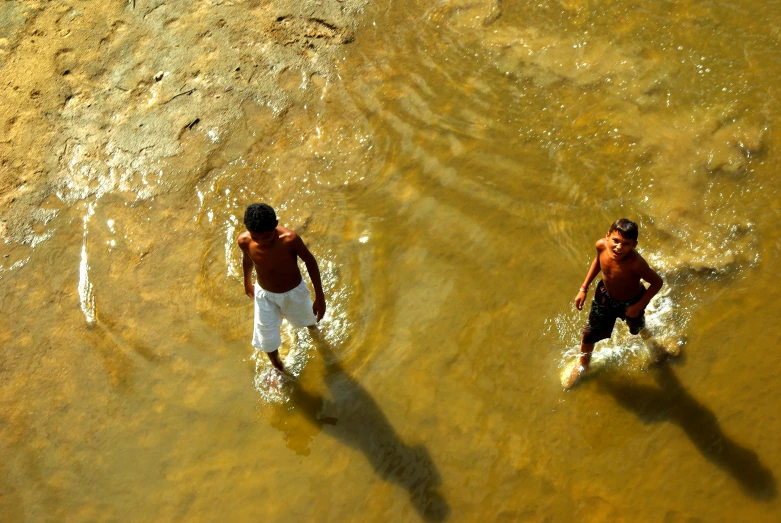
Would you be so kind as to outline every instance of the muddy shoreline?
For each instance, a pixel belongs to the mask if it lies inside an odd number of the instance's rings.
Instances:
[[[218,149],[249,106],[270,108],[277,128],[289,108],[336,79],[334,64],[344,46],[352,43],[364,2],[348,0],[178,2],[131,0],[123,3],[98,4],[84,1],[46,2],[5,2],[0,9],[0,61],[3,71],[0,158],[0,233],[6,245],[33,245],[43,240],[41,233],[62,207],[112,191],[128,191],[143,199],[183,183],[168,175],[169,167],[203,176],[209,169],[209,154]]]

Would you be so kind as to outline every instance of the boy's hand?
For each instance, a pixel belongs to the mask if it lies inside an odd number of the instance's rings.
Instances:
[[[587,295],[585,291],[581,290],[580,290],[574,302],[575,306],[578,310],[582,310],[582,308],[586,300]]]
[[[625,310],[625,315],[630,318],[634,318],[639,316],[643,312],[644,308],[640,303],[636,303],[627,307]]]
[[[322,319],[326,311],[326,305],[324,297],[317,297],[313,304],[313,312],[315,315],[318,323]]]
[[[254,284],[245,282],[244,287],[245,285],[245,294],[252,299],[254,299],[255,295]]]

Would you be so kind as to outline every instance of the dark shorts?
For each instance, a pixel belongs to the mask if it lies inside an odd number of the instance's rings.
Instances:
[[[603,282],[600,280],[595,291],[587,324],[583,331],[583,341],[589,345],[611,337],[616,319],[623,319],[627,324],[631,334],[636,335],[642,330],[645,325],[644,311],[636,318],[626,318],[625,309],[629,306],[636,303],[642,298],[646,291],[645,286],[633,299],[621,301],[616,300],[608,294]]]

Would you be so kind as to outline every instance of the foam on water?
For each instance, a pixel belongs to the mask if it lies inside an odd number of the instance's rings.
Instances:
[[[96,313],[94,288],[89,278],[89,267],[87,253],[87,245],[88,225],[90,218],[95,213],[95,203],[89,203],[83,221],[83,237],[81,253],[81,259],[79,267],[79,278],[78,291],[81,309],[88,324],[94,323],[96,319]]]
[[[238,225],[238,220],[235,215],[231,214],[225,222],[226,238],[224,247],[225,249],[225,260],[227,268],[227,277],[237,277],[242,275],[241,266],[239,262],[238,263],[233,255],[235,252],[235,232]]]

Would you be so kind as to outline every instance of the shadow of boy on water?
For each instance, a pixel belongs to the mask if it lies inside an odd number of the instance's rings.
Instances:
[[[290,384],[286,389],[292,407],[288,412],[272,417],[271,424],[286,434],[288,447],[300,454],[309,454],[307,446],[313,435],[323,430],[346,445],[362,452],[378,476],[383,480],[397,485],[408,491],[413,506],[422,518],[428,521],[444,521],[450,513],[449,505],[436,488],[442,483],[439,473],[427,449],[423,446],[408,446],[397,434],[380,407],[363,387],[343,369],[332,353],[328,344],[315,330],[312,337],[325,365],[326,374],[324,381],[331,396],[327,409],[332,416],[323,415],[325,400],[321,395],[306,390],[301,379]],[[301,415],[315,432],[308,434],[289,417]]]
[[[777,483],[772,471],[764,466],[755,452],[741,446],[724,434],[714,413],[688,393],[683,387],[670,364],[662,364],[652,371],[658,387],[640,386],[625,382],[619,382],[616,378],[600,380],[599,387],[611,394],[622,407],[633,412],[645,423],[664,421],[675,423],[681,427],[701,454],[712,462],[732,475],[747,494],[757,499],[769,500],[777,497]]]

